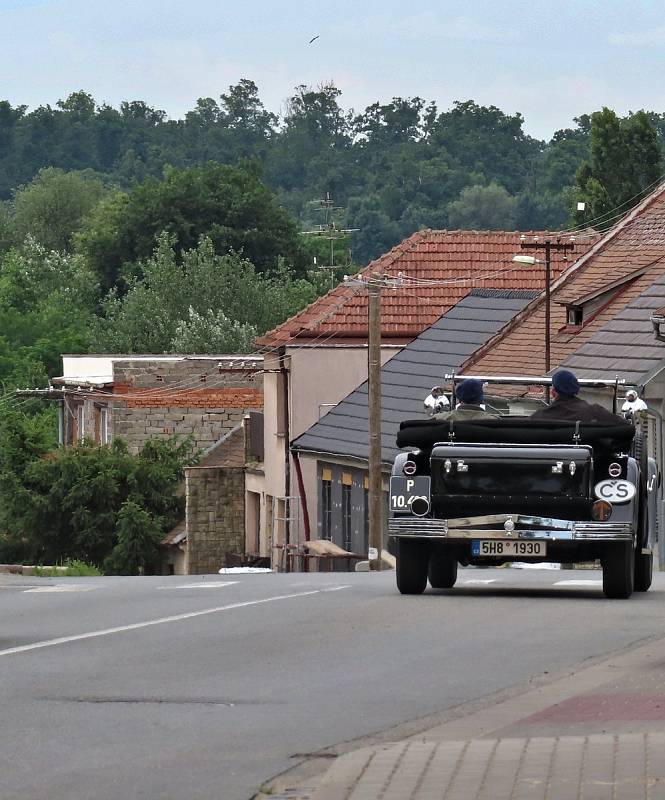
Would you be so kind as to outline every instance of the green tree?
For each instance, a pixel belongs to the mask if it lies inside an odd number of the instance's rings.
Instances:
[[[454,228],[488,230],[511,230],[515,228],[515,221],[517,202],[504,188],[494,183],[487,186],[474,186],[463,189],[458,199],[448,206],[449,227]]]
[[[124,265],[148,258],[152,253],[157,236],[164,230],[170,234],[178,252],[195,247],[200,236],[205,235],[212,241],[217,253],[242,252],[261,271],[275,270],[279,258],[284,258],[297,267],[304,268],[303,257],[295,223],[261,181],[256,171],[248,165],[237,168],[210,163],[204,166],[186,170],[168,169],[163,180],[149,179],[126,194],[115,195],[97,207],[77,237],[77,250],[84,254],[107,287],[115,286]]]
[[[134,500],[127,500],[121,507],[117,517],[116,527],[117,543],[104,563],[107,571],[117,574],[143,574],[154,569],[158,562],[160,542],[165,533],[159,520]]]
[[[195,350],[209,352],[220,351],[225,343],[234,349],[244,348],[254,331],[261,333],[279,323],[314,299],[316,295],[313,285],[304,279],[297,279],[282,265],[270,276],[257,272],[252,263],[237,254],[217,255],[211,239],[203,237],[197,246],[178,255],[173,237],[163,233],[152,257],[140,265],[141,278],[133,278],[124,296],[112,291],[103,303],[103,315],[93,322],[92,347],[103,352],[178,352]]]
[[[591,160],[582,164],[577,173],[577,189],[576,200],[585,202],[586,210],[575,215],[575,222],[582,223],[589,219],[596,228],[605,229],[616,223],[617,216],[626,212],[641,199],[641,194],[652,186],[661,174],[662,157],[656,131],[645,112],[639,112],[621,121],[612,109],[605,108],[591,115]]]
[[[16,411],[0,418],[0,531],[5,532],[3,545],[33,563],[59,563],[67,559],[77,559],[113,571],[151,571],[156,567],[158,541],[183,513],[183,499],[176,494],[185,466],[194,462],[189,441],[149,441],[137,455],[131,455],[122,440],[115,440],[110,447],[93,447],[87,443],[54,451],[40,425]]]
[[[56,168],[50,167],[41,170],[29,185],[20,187],[15,191],[13,199],[13,231],[15,239],[19,244],[28,234],[47,249],[61,251],[69,250],[73,234],[80,229],[84,219],[98,203],[104,194],[104,187],[100,179],[90,174],[74,172],[68,173]]]
[[[88,344],[88,330],[98,295],[95,277],[80,257],[48,250],[29,237],[23,247],[10,250],[0,262],[0,379],[7,388],[43,385],[49,377],[59,373],[61,366],[61,353],[86,352]]]

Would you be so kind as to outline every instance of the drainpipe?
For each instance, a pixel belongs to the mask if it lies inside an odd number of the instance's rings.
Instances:
[[[311,536],[309,515],[306,496],[299,457],[299,453],[296,451],[292,451],[298,485],[300,499],[303,512],[303,520],[305,537],[305,541],[309,541]]]

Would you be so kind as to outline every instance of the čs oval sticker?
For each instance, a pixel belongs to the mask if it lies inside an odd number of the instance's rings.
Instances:
[[[610,479],[599,482],[595,487],[595,491],[596,497],[614,504],[626,503],[633,499],[636,493],[636,489],[635,485],[626,480],[614,479]]]

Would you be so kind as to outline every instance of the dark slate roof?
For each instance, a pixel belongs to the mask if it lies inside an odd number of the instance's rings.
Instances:
[[[665,360],[665,345],[655,340],[650,316],[665,305],[665,274],[656,280],[637,297],[620,311],[593,336],[564,362],[564,366],[573,370],[581,377],[618,376],[639,385]]]
[[[381,371],[382,391],[382,458],[388,464],[397,452],[395,439],[400,421],[411,418],[425,418],[423,403],[431,388],[441,382],[444,374],[455,370],[479,347],[495,334],[538,293],[532,291],[477,289],[472,291],[419,336],[384,364]],[[367,382],[366,381],[293,442],[293,448],[368,460],[368,409]]]

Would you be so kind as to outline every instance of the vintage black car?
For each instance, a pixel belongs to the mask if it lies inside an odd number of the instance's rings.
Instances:
[[[650,588],[657,531],[657,502],[660,490],[660,474],[655,460],[649,457],[643,416],[613,425],[529,419],[520,403],[501,398],[496,403],[509,413],[499,417],[461,421],[412,420],[401,423],[397,443],[403,449],[394,462],[390,486],[389,535],[396,540],[397,585],[401,594],[421,594],[429,582],[433,588],[451,588],[456,582],[458,565],[491,565],[519,561],[570,564],[600,560],[603,571],[603,591],[608,598],[627,598],[634,592]],[[522,386],[548,387],[550,378],[490,378],[481,376],[480,380]],[[613,390],[615,409],[618,381],[584,381],[583,385]]]

